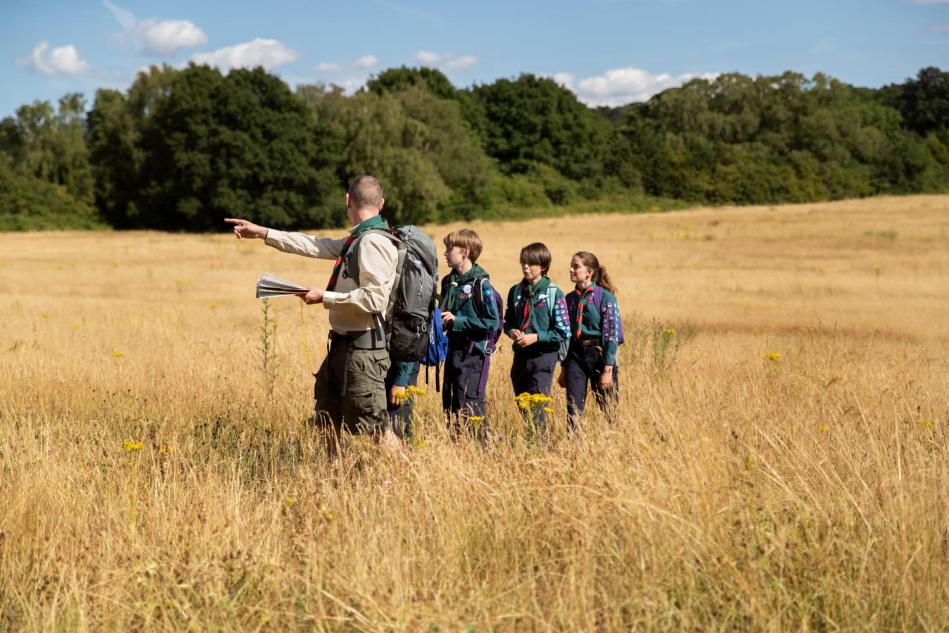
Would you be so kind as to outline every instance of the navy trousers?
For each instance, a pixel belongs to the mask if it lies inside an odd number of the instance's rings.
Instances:
[[[482,439],[486,438],[489,431],[486,415],[485,398],[486,386],[481,389],[482,372],[489,369],[484,365],[490,362],[490,357],[485,357],[479,351],[466,348],[457,349],[450,345],[444,368],[444,376],[442,392],[443,406],[445,413],[449,416],[453,431],[457,431],[459,423],[465,425],[471,434]]]
[[[553,373],[558,361],[557,356],[557,350],[549,351],[533,350],[529,347],[523,350],[515,347],[514,357],[511,370],[511,378],[515,396],[524,393],[550,395],[553,379]],[[533,422],[538,430],[542,435],[546,433],[547,423],[547,416],[544,407],[537,406],[533,411]]]
[[[619,368],[613,365],[613,385],[611,389],[604,389],[600,383],[604,366],[601,351],[598,347],[585,347],[573,342],[562,366],[565,373],[567,396],[568,424],[571,429],[575,428],[585,407],[588,383],[591,388],[598,406],[603,410],[608,412],[615,405],[619,391],[618,376]]]

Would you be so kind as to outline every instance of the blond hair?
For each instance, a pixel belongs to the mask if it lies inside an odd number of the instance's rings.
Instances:
[[[457,246],[468,250],[468,257],[472,263],[476,262],[482,251],[483,247],[482,241],[476,232],[470,229],[460,229],[450,233],[444,237],[443,241],[447,249]]]

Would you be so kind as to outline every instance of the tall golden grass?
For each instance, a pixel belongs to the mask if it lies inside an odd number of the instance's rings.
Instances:
[[[546,447],[527,441],[508,381],[509,346],[496,355],[488,390],[494,427],[501,435],[489,449],[448,437],[433,384],[419,401],[420,441],[401,459],[368,443],[352,442],[338,459],[327,459],[309,422],[313,372],[325,352],[326,314],[291,298],[271,302],[276,351],[272,400],[261,356],[261,305],[253,297],[253,283],[263,270],[303,283],[325,283],[331,263],[297,258],[228,235],[196,236],[149,233],[49,233],[0,236],[0,310],[4,331],[0,359],[0,630],[765,630],[945,630],[949,625],[949,197],[929,196],[801,206],[706,209],[670,214],[584,216],[516,223],[473,223],[487,245],[481,261],[502,290],[517,281],[519,246],[540,239],[554,251],[553,278],[566,287],[568,255],[581,248],[597,253],[618,284],[628,340],[621,353],[621,400],[614,420],[590,408],[580,437],[566,436],[563,393],[556,392],[553,436]],[[453,227],[429,227],[439,237]]]

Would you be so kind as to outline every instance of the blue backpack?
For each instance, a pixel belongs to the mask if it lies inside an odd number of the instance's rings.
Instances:
[[[429,337],[428,346],[425,354],[419,362],[426,367],[426,384],[428,384],[428,368],[434,365],[436,373],[436,391],[440,391],[440,365],[445,362],[447,357],[448,345],[448,338],[444,331],[441,321],[441,309],[436,305],[433,310],[429,325]]]

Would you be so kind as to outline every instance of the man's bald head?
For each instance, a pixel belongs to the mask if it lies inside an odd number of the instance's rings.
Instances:
[[[348,191],[350,204],[354,210],[359,210],[369,208],[380,211],[383,201],[383,188],[381,183],[374,177],[368,175],[364,175],[355,179],[350,186]]]

